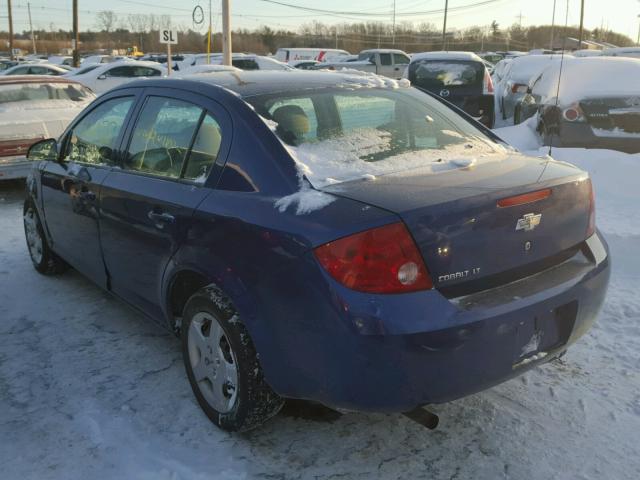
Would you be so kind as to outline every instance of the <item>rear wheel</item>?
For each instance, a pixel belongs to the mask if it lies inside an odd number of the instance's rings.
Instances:
[[[200,290],[189,299],[185,308],[181,330],[183,357],[189,381],[199,404],[211,421],[221,428],[228,431],[245,431],[256,427],[278,413],[284,402],[265,381],[252,340],[233,305],[219,289],[213,286],[208,286]]]
[[[51,250],[48,244],[35,206],[31,200],[26,200],[23,211],[23,221],[28,250],[34,267],[38,272],[46,275],[50,275],[60,273],[66,269],[66,263]]]

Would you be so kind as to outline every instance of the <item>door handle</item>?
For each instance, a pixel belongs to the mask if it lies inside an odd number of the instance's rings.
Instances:
[[[175,221],[175,217],[167,212],[158,212],[152,210],[148,212],[148,218],[153,221],[156,227],[162,230],[166,224],[173,224]]]

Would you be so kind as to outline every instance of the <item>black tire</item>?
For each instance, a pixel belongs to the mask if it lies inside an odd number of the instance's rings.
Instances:
[[[520,105],[516,105],[514,112],[514,125],[517,125],[521,123],[521,109]]]
[[[24,204],[23,211],[23,223],[29,254],[35,269],[40,273],[44,275],[53,275],[61,273],[67,269],[68,265],[58,256],[52,251],[48,244],[36,207],[31,199],[27,199]],[[39,238],[39,244],[33,243],[36,242],[35,238]]]
[[[284,402],[265,381],[253,342],[232,303],[217,287],[211,285],[201,289],[190,298],[185,306],[181,328],[181,337],[183,358],[188,378],[197,401],[210,420],[220,428],[227,431],[246,431],[257,427],[278,413],[282,407]],[[226,383],[219,389],[214,388],[222,381],[217,379],[217,375],[223,376],[226,371],[210,348],[204,355],[196,340],[190,338],[190,327],[195,322],[192,332],[200,331],[202,338],[214,343],[212,325],[207,326],[207,322],[217,321],[222,330],[220,339],[217,343],[224,358],[223,362],[236,367],[235,387],[232,383]],[[210,400],[214,391],[223,394],[228,403],[226,412],[216,408]],[[201,373],[203,368],[210,372],[198,382],[194,373],[194,368]]]

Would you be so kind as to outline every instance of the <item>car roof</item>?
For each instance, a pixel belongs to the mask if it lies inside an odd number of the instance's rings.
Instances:
[[[215,75],[185,74],[178,80],[167,78],[142,80],[136,81],[135,86],[142,87],[170,87],[172,82],[187,81],[192,81],[224,88],[244,98],[265,94],[337,87],[354,86],[360,86],[372,80],[371,84],[382,84],[395,81],[374,75],[320,71],[298,70],[254,70],[235,72],[220,72]],[[130,83],[117,88],[130,88],[134,86]]]
[[[68,78],[58,76],[40,75],[11,75],[7,76],[0,76],[0,85],[7,84],[39,83],[59,83],[80,84],[75,81]]]
[[[460,51],[433,51],[431,52],[425,52],[412,55],[411,60],[412,63],[416,61],[425,60],[461,60],[481,62],[483,61],[479,56],[472,52]]]

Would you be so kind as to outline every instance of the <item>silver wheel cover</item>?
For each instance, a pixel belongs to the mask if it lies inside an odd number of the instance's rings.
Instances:
[[[236,403],[238,386],[238,374],[236,357],[224,331],[214,316],[207,312],[198,312],[193,318],[189,327],[187,341],[189,361],[196,382],[201,393],[211,407],[221,413],[226,413],[232,410]]]

